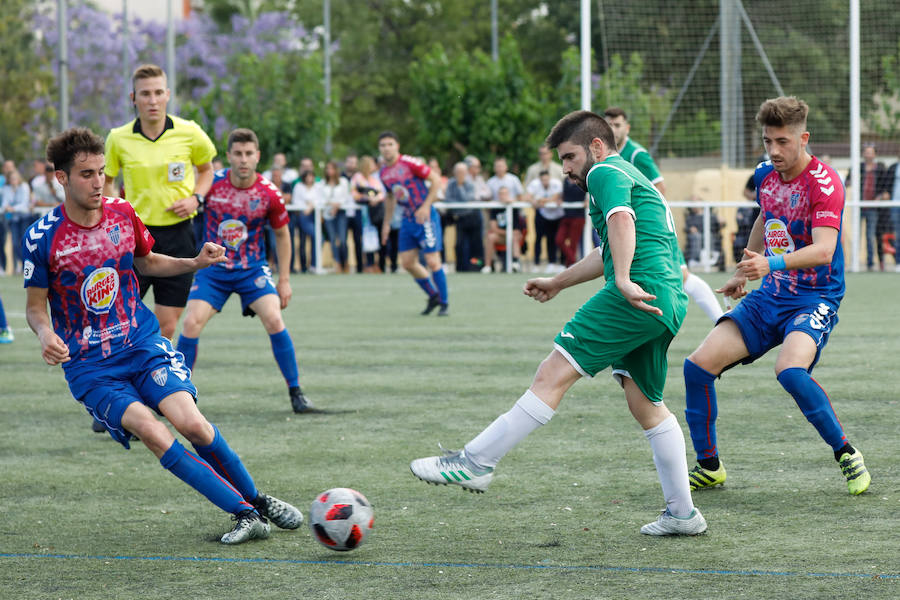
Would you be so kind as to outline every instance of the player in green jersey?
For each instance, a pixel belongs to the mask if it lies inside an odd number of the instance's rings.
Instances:
[[[640,528],[647,535],[695,535],[706,531],[706,520],[693,505],[688,484],[684,436],[675,416],[664,406],[662,394],[667,370],[666,352],[684,317],[688,300],[682,288],[673,219],[664,198],[644,175],[617,154],[612,129],[599,114],[579,110],[563,117],[548,134],[547,145],[557,149],[566,176],[590,193],[590,216],[602,242],[599,248],[555,277],[530,279],[523,292],[541,303],[550,300],[565,288],[605,276],[606,284],[576,312],[554,339],[554,349],[540,365],[531,385],[508,412],[500,416],[461,450],[413,461],[410,466],[414,475],[431,484],[455,484],[474,492],[486,491],[498,461],[531,432],[550,421],[567,390],[582,377],[592,377],[607,367],[623,388],[628,407],[649,440],[667,506],[658,519]]]
[[[629,137],[630,127],[625,111],[618,107],[609,107],[603,112],[614,133],[617,150],[620,156],[635,166],[657,189],[665,197],[666,190],[663,177],[657,165],[647,150]],[[709,285],[697,276],[689,272],[683,254],[679,256],[683,284],[685,291],[715,324],[722,315],[723,311],[720,303]]]

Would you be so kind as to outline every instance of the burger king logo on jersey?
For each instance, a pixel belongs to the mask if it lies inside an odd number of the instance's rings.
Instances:
[[[248,235],[246,225],[241,221],[233,219],[229,219],[220,223],[218,230],[218,236],[224,246],[236,251],[243,242],[247,239]]]
[[[794,251],[795,245],[786,225],[780,220],[776,219],[768,219],[765,224],[765,237],[766,247],[772,255],[779,255]]]
[[[95,314],[105,314],[109,312],[113,305],[119,291],[119,277],[117,271],[110,267],[103,267],[95,270],[88,275],[83,282],[80,292],[81,299],[87,310]]]

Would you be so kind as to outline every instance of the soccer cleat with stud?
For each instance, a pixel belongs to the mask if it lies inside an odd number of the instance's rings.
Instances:
[[[861,494],[867,490],[871,481],[871,477],[863,461],[863,456],[859,450],[855,450],[853,454],[847,453],[842,454],[838,462],[843,474],[847,480],[848,491],[855,496]]]
[[[704,518],[698,509],[695,508],[688,518],[678,518],[671,515],[667,509],[663,510],[657,520],[642,526],[640,530],[642,534],[655,536],[686,535],[692,536],[704,533],[707,529],[707,524]]]
[[[429,315],[436,308],[441,305],[440,296],[437,294],[429,297],[425,308],[420,315]]]
[[[257,497],[252,503],[260,514],[281,529],[296,529],[300,527],[304,519],[300,510],[288,503],[260,492]]]
[[[449,305],[447,304],[441,304],[437,316],[442,317],[449,316]]]
[[[269,537],[270,529],[268,522],[263,518],[253,509],[248,509],[236,514],[231,518],[236,521],[233,530],[225,534],[220,538],[221,543],[230,545],[239,544],[252,539],[265,539]]]
[[[695,491],[701,489],[710,488],[715,486],[724,484],[726,477],[726,472],[723,465],[720,463],[719,468],[714,471],[706,469],[697,464],[689,473],[690,490]]]
[[[10,327],[6,327],[0,330],[0,344],[8,344],[13,342],[15,338],[12,330]]]
[[[444,455],[424,458],[413,460],[410,464],[410,470],[417,478],[430,484],[441,485],[453,484],[475,493],[483,493],[489,485],[493,477],[493,468],[488,468],[480,472],[476,472],[477,470],[466,457],[463,450],[451,451],[442,448]]]
[[[293,411],[295,413],[302,413],[313,408],[313,406],[305,397],[300,387],[297,386],[289,388],[289,394]]]

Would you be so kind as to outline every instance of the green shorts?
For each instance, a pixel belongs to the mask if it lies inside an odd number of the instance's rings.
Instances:
[[[634,308],[619,294],[605,287],[585,303],[554,339],[555,346],[581,375],[591,377],[611,365],[613,369],[613,376],[629,376],[651,402],[658,403],[663,401],[663,393],[667,372],[667,350],[674,336],[664,323],[652,315]]]

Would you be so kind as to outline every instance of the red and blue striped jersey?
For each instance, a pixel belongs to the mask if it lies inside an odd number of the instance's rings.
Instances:
[[[430,167],[416,158],[402,154],[394,165],[387,165],[381,168],[379,175],[386,189],[404,209],[404,218],[408,220],[414,220],[414,213],[426,200],[429,190],[425,182],[431,172]]]
[[[802,173],[791,181],[784,182],[769,160],[759,164],[753,177],[757,186],[757,197],[764,223],[765,256],[771,256],[790,253],[812,244],[812,229],[818,227],[832,227],[838,230],[837,243],[830,264],[799,270],[785,270],[770,272],[763,280],[760,288],[775,296],[792,296],[811,295],[824,297],[840,302],[845,290],[843,254],[841,240],[842,215],[844,206],[844,189],[842,181],[834,169],[813,157]]]
[[[70,220],[66,215],[64,205],[58,206],[31,225],[23,237],[24,287],[47,288],[52,323],[55,333],[68,345],[71,359],[64,367],[80,361],[98,361],[120,350],[131,347],[160,330],[155,314],[141,302],[138,281],[133,268],[134,257],[147,256],[155,242],[129,202],[118,198],[103,198],[101,221],[94,227],[86,228]]]
[[[281,193],[269,180],[257,173],[255,182],[249,188],[237,188],[231,183],[228,168],[216,172],[214,182],[206,196],[204,211],[204,240],[216,243],[225,247],[227,261],[212,266],[229,270],[250,268],[266,263],[265,236],[264,227],[267,221],[275,230],[288,224],[289,218]]]

